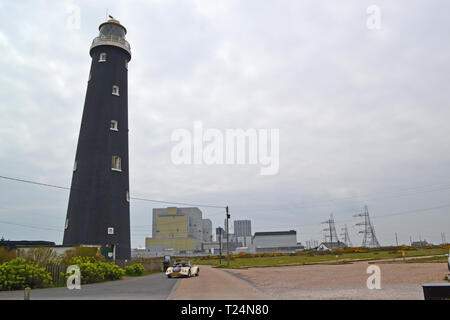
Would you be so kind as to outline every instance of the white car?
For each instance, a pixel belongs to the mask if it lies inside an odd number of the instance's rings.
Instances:
[[[179,276],[188,277],[195,276],[199,276],[199,272],[200,272],[199,266],[195,265],[191,265],[190,262],[175,262],[174,265],[168,268],[165,273],[168,278],[176,277]]]

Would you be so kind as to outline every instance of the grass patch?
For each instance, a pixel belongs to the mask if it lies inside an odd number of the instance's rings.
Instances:
[[[345,253],[339,254],[337,259],[335,253],[329,254],[324,254],[302,255],[298,254],[292,255],[284,255],[273,257],[239,257],[231,260],[229,268],[262,267],[269,267],[295,265],[323,263],[342,263],[342,260],[350,261],[355,260],[374,260],[385,259],[402,258],[402,254],[395,251],[390,250],[388,251],[382,251],[350,253]],[[406,251],[405,256],[408,257],[442,255],[448,253],[448,249],[436,248],[431,249],[419,249]],[[201,265],[202,264],[211,265],[223,268],[227,268],[227,260],[223,258],[220,265],[219,263],[219,259],[191,259],[192,263]]]
[[[446,262],[448,261],[448,257],[442,256],[441,257],[437,257],[421,258],[414,259],[408,260],[405,261],[408,263],[418,263],[435,262]]]

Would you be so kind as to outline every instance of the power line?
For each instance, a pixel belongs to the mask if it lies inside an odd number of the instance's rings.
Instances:
[[[225,209],[225,206],[220,206],[199,204],[180,202],[171,202],[169,201],[152,199],[136,197],[132,197],[129,199],[140,201],[162,203],[169,204],[188,205],[192,206],[201,207],[221,209]],[[444,205],[431,207],[411,210],[389,214],[373,216],[370,218],[374,219],[388,217],[392,216],[403,215],[432,210],[445,208],[450,207],[450,204],[446,204]],[[1,179],[30,184],[47,187],[50,187],[65,190],[71,190],[71,188],[50,184],[37,182],[36,181],[21,179],[5,176],[0,176]],[[39,227],[28,225],[15,223],[8,221],[0,221],[0,223],[14,225],[36,229],[47,230],[62,232],[61,230],[43,227]],[[318,225],[302,225],[302,227],[312,227]],[[142,225],[138,227],[150,227],[153,225]],[[132,226],[132,228],[136,228],[138,226]],[[347,221],[340,221],[343,222],[350,222],[349,220]],[[275,227],[274,225],[270,225],[270,227]]]
[[[183,205],[185,205],[198,207],[202,207],[217,208],[224,209],[227,207],[225,206],[209,205],[179,202],[171,201],[160,200],[144,198],[130,197],[130,199],[141,201],[170,204]],[[55,185],[37,182],[36,181],[21,179],[10,177],[4,176],[0,176],[0,178],[7,180],[24,183],[36,185],[61,189],[66,190],[72,190],[70,189],[72,188]]]
[[[55,188],[67,190],[70,190],[70,188],[66,187],[59,186],[55,185],[42,183],[34,181],[21,179],[9,177],[4,176],[0,176],[0,178],[7,180],[31,184],[43,186]]]
[[[59,229],[56,229],[56,226],[55,228],[41,227],[30,225],[23,224],[11,222],[9,221],[0,220],[1,225],[2,224],[5,224],[19,226],[29,228],[43,230],[47,230],[52,231],[63,232]]]
[[[159,200],[149,199],[133,197],[130,197],[130,199],[141,201],[153,202],[169,204],[185,205],[198,207],[202,207],[217,208],[224,209],[227,207],[223,206],[208,205],[200,204],[194,204],[190,203],[176,202]]]
[[[341,197],[336,198],[332,198],[324,200],[312,201],[304,203],[294,203],[293,207],[295,206],[296,209],[306,209],[322,207],[327,207],[331,205],[338,205],[340,204],[335,202],[353,202],[355,203],[366,202],[370,200],[388,199],[405,197],[412,196],[424,193],[428,193],[440,191],[445,191],[450,189],[450,186],[446,185],[438,184],[426,186],[420,187],[413,187],[405,189],[401,189],[396,191],[391,192],[375,193],[357,196]],[[438,188],[433,188],[429,190],[414,190],[416,189],[429,188],[435,186],[442,186]],[[264,204],[264,211],[271,210],[271,209],[267,207],[271,205]],[[281,207],[278,204],[274,204],[279,208]],[[405,191],[409,191],[409,190],[413,191],[405,193]],[[375,197],[372,195],[380,195]],[[240,206],[235,206],[238,208]]]

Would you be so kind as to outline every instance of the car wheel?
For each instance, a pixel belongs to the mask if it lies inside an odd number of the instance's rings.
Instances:
[[[167,275],[168,278],[172,278],[172,276],[171,275]]]
[[[188,274],[188,278],[192,277],[191,276],[191,271],[189,270]]]
[[[200,270],[198,268],[196,275],[198,278]]]

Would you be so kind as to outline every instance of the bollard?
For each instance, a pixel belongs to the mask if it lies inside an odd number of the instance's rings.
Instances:
[[[30,300],[31,288],[27,287],[26,289],[25,287],[24,296],[24,300]]]

